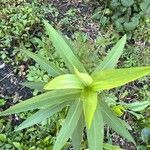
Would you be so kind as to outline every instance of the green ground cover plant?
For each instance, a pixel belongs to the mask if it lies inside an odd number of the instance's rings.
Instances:
[[[33,53],[29,51],[21,51],[26,54],[33,59],[40,65],[42,69],[46,71],[52,79],[48,83],[42,82],[27,82],[22,84],[28,87],[39,90],[44,91],[44,93],[19,103],[0,113],[1,116],[17,113],[23,112],[31,110],[38,109],[38,111],[30,117],[25,120],[16,130],[21,130],[25,128],[29,127],[42,121],[48,118],[54,114],[60,111],[67,106],[68,108],[68,112],[65,120],[57,137],[53,150],[61,150],[69,138],[71,137],[74,149],[76,150],[80,149],[80,145],[82,140],[82,135],[84,127],[86,127],[86,130],[88,142],[88,146],[90,150],[100,150],[107,145],[103,145],[104,133],[104,125],[107,124],[115,131],[122,136],[135,144],[134,140],[130,134],[126,125],[123,121],[119,119],[109,107],[105,101],[106,95],[102,92],[105,90],[109,90],[118,87],[147,75],[150,74],[150,67],[138,67],[119,69],[113,69],[117,64],[118,60],[123,52],[124,47],[126,42],[126,34],[121,38],[108,54],[104,60],[93,70],[91,74],[87,70],[74,53],[74,51],[69,43],[66,38],[62,36],[60,32],[56,31],[47,21],[43,21],[45,26],[46,31],[55,48],[57,52],[63,59],[68,70],[61,69],[52,62],[37,54]]]
[[[99,1],[101,2],[98,3],[105,5],[102,7],[96,8],[94,15],[91,17],[99,22],[101,27],[106,27],[111,24],[113,24],[118,33],[119,32],[128,32],[128,33],[136,29],[140,23],[142,21],[146,18],[147,19],[149,19],[150,9],[150,4],[149,0],[108,0],[104,2]]]

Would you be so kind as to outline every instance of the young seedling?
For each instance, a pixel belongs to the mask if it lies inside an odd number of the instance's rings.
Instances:
[[[70,107],[66,118],[58,135],[55,143],[53,149],[56,150],[61,150],[69,138],[71,137],[72,142],[75,150],[79,150],[82,139],[82,134],[84,127],[86,127],[88,143],[90,150],[102,150],[104,145],[103,146],[104,132],[104,123],[108,124],[112,129],[122,136],[135,144],[135,142],[124,124],[114,113],[105,102],[105,96],[102,91],[115,88],[124,85],[129,82],[133,81],[146,75],[150,74],[150,67],[139,67],[120,69],[114,69],[123,51],[126,41],[126,34],[121,38],[108,54],[101,64],[96,67],[92,74],[89,74],[88,71],[75,55],[70,47],[62,35],[53,28],[47,21],[43,21],[47,32],[56,50],[63,59],[70,72],[66,74],[59,68],[55,66],[52,62],[50,62],[38,55],[28,51],[22,51],[36,61],[40,65],[42,69],[46,70],[53,79],[46,84],[42,83],[33,83],[28,82],[24,83],[25,86],[33,88],[44,89],[45,93],[39,95],[19,103],[0,113],[1,116],[17,113],[24,112],[30,110],[38,109],[38,111],[22,123],[16,130],[21,130],[25,128],[29,127],[42,121],[56,113],[60,111],[65,107],[69,105]]]

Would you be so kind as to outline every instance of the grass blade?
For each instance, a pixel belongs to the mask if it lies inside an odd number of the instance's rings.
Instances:
[[[13,106],[12,106],[8,109],[3,112],[0,113],[0,117],[1,116],[17,113],[24,112],[30,110],[39,109],[43,109],[48,107],[53,106],[57,104],[60,104],[66,101],[74,100],[75,98],[79,96],[80,92],[79,90],[66,90],[68,91],[62,90],[56,90],[58,91],[53,91],[47,92],[43,94],[39,95],[24,101]]]
[[[100,65],[99,64],[93,73],[94,74],[99,71],[101,71],[113,68],[115,67],[118,61],[118,60],[123,52],[124,47],[126,42],[126,35],[124,35],[117,43],[108,54],[105,58]]]
[[[47,109],[42,109],[38,111],[34,114],[28,118],[22,123],[19,125],[15,131],[21,130],[29,127],[35,124],[37,124],[50,117],[54,114],[60,111],[66,106],[68,102],[64,102],[66,103],[62,103],[62,104],[50,107],[45,108]]]
[[[64,123],[63,124],[63,125],[57,137],[53,150],[62,150],[63,147],[72,134],[76,126],[78,121],[80,118],[82,111],[82,102],[79,100],[75,100],[74,103],[71,104],[69,111]]]
[[[41,82],[23,82],[19,84],[26,87],[27,87],[31,89],[36,89],[42,91],[43,91],[44,85],[47,83]]]
[[[79,150],[81,147],[81,143],[83,134],[84,124],[84,114],[82,113],[76,127],[71,137],[72,137],[72,141],[73,147],[74,150]]]
[[[23,51],[23,53],[24,53],[29,57],[35,60],[40,66],[43,70],[44,70],[50,75],[54,77],[59,75],[63,74],[63,71],[62,71],[54,64],[50,62],[41,56],[37,54],[35,54],[31,52],[26,50],[27,51]]]
[[[113,69],[113,70],[97,72],[94,76],[93,74],[94,85],[93,83],[93,90],[97,91],[102,90],[111,89],[116,87],[121,86],[129,82],[133,81],[146,75],[150,74],[150,67],[133,67],[135,68],[119,69]]]
[[[49,37],[53,44],[56,49],[56,50],[63,59],[66,65],[70,70],[73,74],[74,70],[74,66],[81,72],[86,72],[85,68],[84,67],[77,57],[74,54],[72,50],[62,36],[45,20],[42,22],[44,22],[45,28]]]
[[[107,105],[103,100],[99,103],[101,103],[102,117],[103,115],[104,122],[108,124],[111,128],[123,137],[129,140],[129,141],[134,143],[135,145],[135,142],[131,135],[126,128],[120,121],[114,113]]]
[[[100,107],[101,106],[97,105],[97,109],[96,109],[95,113],[90,129],[87,129],[87,135],[89,147],[89,150],[103,150],[103,146],[104,132],[104,127],[103,118],[101,112]]]

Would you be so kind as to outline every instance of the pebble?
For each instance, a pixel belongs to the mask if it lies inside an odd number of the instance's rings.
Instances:
[[[0,69],[4,68],[5,66],[4,62],[3,64],[0,64]]]

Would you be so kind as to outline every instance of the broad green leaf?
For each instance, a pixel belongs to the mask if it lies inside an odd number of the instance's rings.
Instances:
[[[92,76],[94,81],[93,86],[93,90],[96,91],[110,89],[121,86],[129,82],[133,81],[146,75],[150,74],[150,67],[133,67],[135,68],[119,69],[115,69],[106,71],[102,71],[98,72],[94,75]]]
[[[87,129],[87,136],[88,140],[89,150],[103,150],[103,146],[104,132],[104,127],[103,118],[101,112],[101,110],[99,109],[101,109],[99,105],[97,105],[97,109],[96,109],[92,123],[90,129]]]
[[[63,74],[63,71],[62,71],[54,64],[47,60],[41,56],[37,54],[35,54],[31,52],[26,50],[26,52],[24,49],[23,53],[24,53],[33,59],[39,64],[41,68],[47,72],[48,72],[48,74],[54,77],[59,75]]]
[[[48,107],[44,109],[42,109],[38,111],[34,114],[32,115],[28,118],[16,128],[16,131],[24,129],[29,127],[35,124],[37,124],[50,117],[54,114],[62,110],[68,103],[69,102],[66,102],[59,105],[57,105],[50,107]]]
[[[136,120],[143,119],[144,119],[144,116],[142,114],[134,112],[135,111],[126,111],[133,115],[138,119]]]
[[[14,142],[12,143],[16,149],[22,149],[22,146],[20,142]]]
[[[72,141],[73,147],[74,150],[80,150],[81,146],[82,136],[83,136],[84,122],[84,114],[82,113],[76,127],[74,130],[74,131],[71,137],[72,137]]]
[[[83,92],[81,96],[82,96],[83,106],[84,113],[86,125],[87,125],[87,128],[90,128],[94,115],[97,105],[97,93],[89,90],[87,90]]]
[[[44,19],[43,23],[44,21],[45,28],[49,37],[57,51],[63,59],[66,65],[70,70],[70,71],[74,72],[74,65],[79,71],[83,72],[87,72],[86,71],[83,65],[74,54],[72,50],[62,36],[46,21]]]
[[[99,64],[93,73],[94,74],[97,72],[105,70],[114,68],[116,65],[118,61],[118,60],[123,52],[124,47],[126,42],[126,35],[124,35],[117,43],[108,54],[105,58],[100,65]]]
[[[43,89],[47,90],[62,89],[82,89],[84,88],[82,84],[76,76],[72,74],[67,74],[63,75],[56,77],[53,79],[43,87],[45,88]]]
[[[2,142],[6,142],[7,141],[7,137],[6,134],[1,134],[0,132],[0,141]]]
[[[30,110],[39,109],[43,109],[48,107],[53,106],[57,104],[60,104],[66,101],[70,101],[76,99],[74,98],[78,98],[80,94],[79,95],[80,91],[78,90],[55,90],[57,91],[53,91],[47,92],[45,93],[23,101],[22,102],[10,107],[10,108],[5,111],[0,113],[0,117],[1,116],[17,113],[24,112]]]
[[[134,4],[134,0],[121,0],[121,4],[125,7],[129,7]]]
[[[143,128],[141,132],[141,136],[144,143],[145,142],[147,144],[149,144],[150,140],[150,128],[146,127],[144,128]]]
[[[87,87],[91,85],[93,82],[93,80],[91,76],[86,73],[80,73],[74,66],[75,73],[76,75],[83,84],[83,85]]]
[[[129,109],[133,111],[142,111],[143,110],[150,105],[150,101],[141,101],[143,102],[136,101],[138,102],[128,103],[130,104],[125,104],[125,106]]]
[[[20,83],[20,85],[27,87],[31,89],[36,89],[42,91],[43,91],[44,85],[47,83],[41,82],[22,82],[24,83]]]
[[[58,135],[55,143],[54,146],[53,150],[62,150],[62,148],[65,144],[72,134],[77,125],[78,121],[80,118],[82,111],[82,102],[79,100],[77,100],[73,102],[70,107],[68,114]]]
[[[101,106],[101,109],[103,118],[105,123],[109,125],[107,126],[109,126],[115,131],[122,136],[127,139],[131,142],[133,142],[135,145],[135,142],[131,135],[126,128],[122,123],[123,122],[120,122],[119,118],[117,118],[113,111],[110,109],[104,101],[102,101],[100,102]]]

